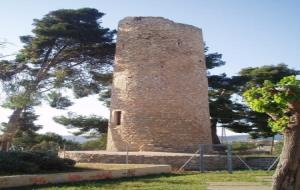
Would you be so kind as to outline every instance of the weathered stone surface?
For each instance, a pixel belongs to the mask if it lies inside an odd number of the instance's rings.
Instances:
[[[137,176],[141,176],[157,174],[163,174],[171,172],[171,167],[167,165],[148,165],[132,166],[128,165],[127,169],[121,167],[113,169],[104,170],[95,168],[89,171],[89,170],[78,172],[59,173],[51,174],[42,174],[20,175],[4,176],[0,176],[0,189],[5,188],[15,189],[16,187],[37,185],[54,184],[67,183],[71,183],[85,181],[90,181],[110,179],[117,178]]]
[[[128,17],[120,21],[118,29],[117,45],[114,69],[111,109],[111,117],[109,127],[107,149],[109,151],[124,151],[128,148],[131,151],[153,151],[176,152],[193,152],[197,150],[199,144],[211,144],[211,139],[208,104],[208,88],[206,74],[203,39],[201,30],[193,26],[178,23],[159,17]]]

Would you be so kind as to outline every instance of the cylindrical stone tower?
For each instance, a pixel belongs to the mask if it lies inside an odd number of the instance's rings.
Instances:
[[[208,88],[206,74],[204,51],[204,47],[201,29],[188,25],[178,23],[159,17],[127,17],[119,22],[113,80],[111,104],[111,114],[108,135],[107,151],[114,151],[151,151],[174,152],[192,152],[197,150],[199,144],[211,144],[211,138],[208,103]]]

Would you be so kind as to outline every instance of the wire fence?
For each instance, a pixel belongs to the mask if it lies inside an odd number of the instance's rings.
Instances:
[[[235,149],[231,144],[200,144],[198,150],[194,152],[194,154],[180,167],[178,171],[189,170],[193,170],[197,167],[200,172],[215,170],[227,170],[229,174],[236,170],[251,170],[249,171],[256,170],[270,170],[275,168],[279,160],[278,156],[267,155],[243,154],[237,154],[242,153]]]

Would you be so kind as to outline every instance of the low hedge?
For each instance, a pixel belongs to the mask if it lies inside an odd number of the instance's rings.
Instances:
[[[38,173],[43,172],[60,171],[64,171],[74,167],[75,163],[75,161],[70,159],[66,159],[60,158],[55,154],[46,152],[16,152],[18,151],[2,152],[0,150],[0,171],[3,173]]]

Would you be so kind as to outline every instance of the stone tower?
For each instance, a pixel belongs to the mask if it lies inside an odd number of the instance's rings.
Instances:
[[[203,39],[201,29],[188,25],[178,23],[159,17],[127,17],[119,22],[112,91],[110,125],[109,123],[107,151],[124,151],[127,149],[131,151],[151,151],[174,152],[192,152],[196,150],[199,144],[211,144],[211,138],[208,103],[208,88],[206,74]]]

